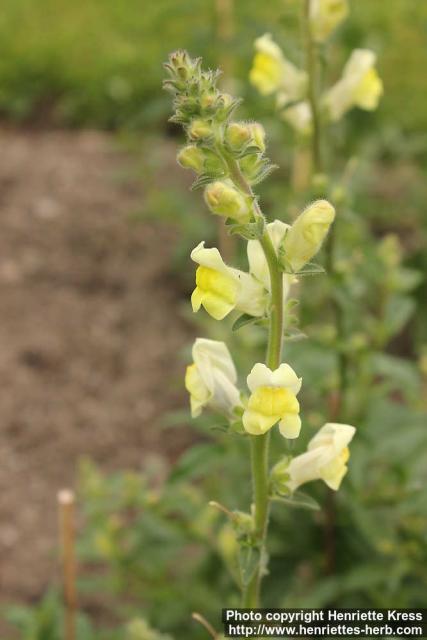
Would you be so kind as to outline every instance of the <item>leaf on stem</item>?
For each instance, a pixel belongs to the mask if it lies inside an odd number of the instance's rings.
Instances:
[[[320,505],[310,496],[300,491],[295,491],[292,495],[288,496],[284,496],[278,495],[272,497],[272,501],[286,504],[288,506],[295,508],[301,508],[309,510],[320,510]]]
[[[244,587],[248,585],[255,574],[260,560],[260,553],[258,548],[256,547],[244,544],[239,547],[238,559],[241,582]]]
[[[252,324],[264,325],[266,321],[267,323],[267,318],[261,317],[255,317],[248,314],[243,314],[236,319],[236,320],[232,326],[232,331],[235,332],[243,327]]]

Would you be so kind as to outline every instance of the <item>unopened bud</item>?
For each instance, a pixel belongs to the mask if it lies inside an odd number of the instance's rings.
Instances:
[[[259,123],[231,122],[227,129],[225,138],[230,147],[235,150],[239,150],[248,144],[258,147],[261,152],[265,151],[265,130]]]
[[[251,140],[252,134],[251,130],[250,125],[246,123],[232,122],[227,128],[226,132],[225,139],[228,144],[232,149],[239,150]]]
[[[286,234],[282,245],[285,253],[286,260],[295,272],[301,269],[319,250],[323,241],[326,236],[335,217],[335,209],[327,200],[318,200],[303,211],[293,224]]]
[[[194,145],[188,145],[179,151],[177,158],[178,163],[184,168],[193,169],[196,173],[200,173],[203,171],[204,163],[204,154],[202,150],[198,147]]]
[[[209,109],[214,105],[217,100],[218,95],[212,92],[208,92],[210,93],[205,93],[201,96],[200,101],[200,106],[204,109]]]
[[[258,122],[254,122],[249,125],[251,130],[252,138],[254,145],[257,146],[263,153],[265,150],[265,138],[266,136],[264,127]]]
[[[212,128],[211,124],[207,121],[202,119],[196,119],[191,122],[188,132],[191,139],[196,140],[200,140],[208,138],[212,135]]]
[[[251,218],[251,208],[247,197],[246,197],[230,184],[221,181],[217,181],[208,185],[205,190],[205,201],[209,208],[214,214],[226,217],[230,217],[243,224],[249,222]]]

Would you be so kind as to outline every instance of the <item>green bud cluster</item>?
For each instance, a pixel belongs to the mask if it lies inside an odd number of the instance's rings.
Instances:
[[[193,188],[206,187],[205,200],[211,211],[218,215],[230,218],[242,224],[250,222],[252,217],[252,204],[249,197],[230,183],[229,159],[237,162],[240,170],[250,185],[256,184],[265,178],[273,168],[268,159],[264,156],[265,148],[265,131],[260,123],[252,122],[232,121],[232,115],[240,100],[220,91],[216,84],[221,72],[201,69],[201,59],[193,59],[184,51],[177,51],[171,55],[165,66],[169,76],[164,83],[164,87],[174,95],[174,114],[170,120],[183,125],[187,138],[187,144],[179,152],[177,158],[180,165],[193,171],[198,175]]]

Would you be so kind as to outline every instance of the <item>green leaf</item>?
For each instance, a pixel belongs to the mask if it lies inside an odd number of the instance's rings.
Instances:
[[[267,319],[265,318],[261,318],[252,316],[248,314],[243,314],[236,319],[232,326],[232,330],[233,332],[237,331],[243,327],[252,324],[261,323],[259,322]]]
[[[325,273],[325,269],[320,265],[316,263],[312,262],[309,262],[303,266],[301,270],[295,272],[295,275],[303,276],[320,274]]]
[[[291,341],[293,342],[308,338],[307,337],[307,335],[301,331],[296,327],[289,327],[285,330],[284,334],[284,338],[289,342]]]
[[[320,505],[310,496],[300,491],[296,491],[290,496],[273,496],[272,499],[274,502],[278,502],[283,503],[293,508],[300,508],[310,510],[320,510]]]
[[[241,545],[238,554],[238,559],[241,581],[243,586],[247,586],[250,582],[259,564],[260,558],[260,551],[255,547],[247,545]]]
[[[388,302],[386,306],[384,321],[385,328],[388,337],[392,337],[400,332],[413,314],[416,307],[415,301],[411,298],[404,296],[393,296]]]
[[[183,454],[173,469],[169,477],[170,481],[174,481],[199,477],[207,474],[213,470],[221,462],[224,453],[224,449],[220,444],[206,443],[193,446]]]

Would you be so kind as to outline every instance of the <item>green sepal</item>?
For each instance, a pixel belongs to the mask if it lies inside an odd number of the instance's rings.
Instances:
[[[256,185],[263,181],[266,178],[273,172],[280,167],[277,166],[279,165],[269,164],[267,166],[258,171],[256,175],[252,178],[250,180],[251,185]]]
[[[259,219],[254,222],[243,224],[236,224],[232,219],[228,218],[226,221],[226,229],[230,235],[239,235],[248,240],[259,239],[261,238],[264,232],[265,228],[265,223],[264,219],[260,217]]]
[[[193,191],[206,186],[211,183],[225,176],[224,172],[220,173],[202,173],[193,183],[190,188],[192,192]]]
[[[290,264],[286,258],[286,254],[279,250],[279,254],[278,258],[279,266],[285,273],[289,275],[302,276],[309,276],[326,273],[325,269],[320,265],[316,263],[311,262],[306,263],[300,270],[295,271]]]
[[[229,433],[241,435],[246,435],[246,432],[243,426],[243,424],[241,420],[238,420],[231,422],[228,431]]]

